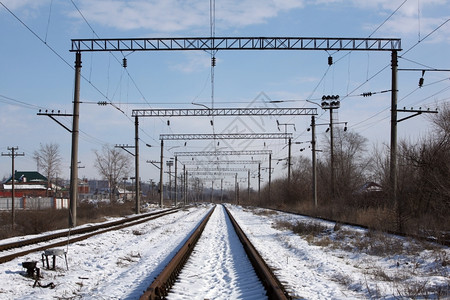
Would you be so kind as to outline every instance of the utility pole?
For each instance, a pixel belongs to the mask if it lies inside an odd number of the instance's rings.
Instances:
[[[163,159],[163,153],[164,143],[162,139],[161,142],[161,146],[160,163],[160,184],[159,188],[160,192],[160,208],[164,207],[163,206],[163,164],[164,166]]]
[[[261,190],[261,163],[258,163],[258,199],[261,207],[262,206],[261,203],[262,205],[261,198],[261,192],[260,194]]]
[[[186,206],[188,202],[188,172],[185,168],[184,166],[185,172],[185,198],[184,200]]]
[[[185,206],[187,203],[187,178],[186,165],[183,165],[183,179],[184,177],[183,186],[183,200]]]
[[[247,189],[248,197],[248,202],[250,202],[250,168],[248,171],[248,191]]]
[[[136,192],[135,209],[135,213],[138,214],[140,213],[140,188],[139,167],[139,146],[138,127],[139,125],[138,116],[135,116],[135,168],[135,188]]]
[[[80,89],[81,69],[82,65],[81,60],[81,52],[76,52],[75,71],[75,85],[74,90],[73,113],[72,138],[71,159],[70,189],[70,197],[69,220],[69,228],[77,226],[77,209],[78,187],[78,149],[79,127],[79,121]]]
[[[12,229],[14,229],[15,221],[15,164],[14,166],[15,157],[19,156],[23,156],[26,154],[22,153],[18,153],[14,152],[17,151],[19,147],[7,147],[8,151],[12,151],[9,153],[4,153],[0,154],[3,156],[7,156],[11,157],[12,161],[12,188],[11,192],[12,204],[11,209],[12,207],[11,221]]]
[[[288,186],[290,190],[291,174],[291,144],[292,146],[291,138],[289,138],[288,143]]]
[[[238,192],[238,184],[237,179],[238,173],[236,173],[235,176],[235,200],[237,205],[239,205]]]
[[[169,178],[169,187],[168,196],[169,200],[172,200],[172,189],[171,168],[173,165],[173,161],[171,160],[172,158],[170,160],[166,161],[166,165],[167,165],[169,169],[169,174],[168,172]]]
[[[340,107],[339,95],[325,95],[322,97],[321,108],[330,110],[330,121],[329,125],[330,135],[330,172],[331,198],[334,199],[335,197],[335,179],[334,146],[334,137],[333,110]]]
[[[390,159],[390,173],[391,197],[396,211],[397,219],[397,230],[402,232],[402,224],[400,206],[397,197],[397,70],[398,64],[397,55],[397,51],[393,50],[391,54],[392,81],[391,84],[391,124]]]
[[[312,150],[312,193],[314,205],[316,209],[318,205],[317,200],[317,179],[316,152],[316,145],[315,124],[315,116],[312,116],[311,119],[312,138],[311,142]]]
[[[174,181],[175,197],[175,207],[177,207],[178,197],[177,180],[177,162],[178,164],[177,156],[175,156],[175,172],[174,170],[175,176]]]
[[[331,176],[331,194],[333,200],[335,197],[335,170],[334,147],[334,143],[333,116],[333,108],[330,107],[329,111],[330,113],[330,150]]]
[[[211,190],[210,203],[213,203],[213,199],[214,187],[214,180],[212,180]]]
[[[221,196],[220,201],[222,204],[223,200],[223,178],[221,178]]]
[[[269,202],[269,206],[271,202],[271,178],[272,168],[271,166],[272,156],[273,155],[269,154],[269,177],[268,186],[269,198],[268,196]]]

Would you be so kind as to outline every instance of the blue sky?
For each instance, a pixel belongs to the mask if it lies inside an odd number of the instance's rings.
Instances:
[[[79,161],[85,168],[79,170],[80,177],[100,178],[93,166],[93,150],[99,150],[105,144],[134,144],[134,125],[131,115],[132,109],[153,108],[198,108],[193,102],[211,106],[214,86],[214,107],[246,107],[275,106],[269,100],[295,100],[275,104],[279,107],[317,107],[305,100],[319,103],[322,95],[337,94],[343,98],[339,112],[339,122],[348,122],[348,128],[369,139],[369,149],[389,144],[390,124],[390,93],[380,93],[368,98],[357,96],[362,93],[390,90],[390,52],[260,51],[219,51],[212,81],[209,52],[186,52],[96,53],[83,53],[81,92]],[[210,1],[161,1],[2,0],[0,7],[0,151],[7,154],[7,147],[18,146],[25,156],[16,158],[16,170],[37,170],[31,155],[41,144],[56,143],[60,145],[63,159],[62,177],[69,178],[71,134],[50,119],[36,114],[40,108],[72,112],[75,55],[69,51],[72,38],[181,37],[206,37],[211,36]],[[399,68],[427,68],[450,69],[450,3],[444,0],[389,0],[354,1],[328,0],[313,1],[215,0],[214,36],[238,37],[242,36],[351,37],[401,38],[403,51],[399,53]],[[159,181],[158,170],[144,161],[159,160],[159,133],[221,133],[231,129],[253,132],[278,132],[275,118],[255,119],[236,119],[215,117],[213,128],[207,118],[171,118],[169,127],[166,119],[141,118],[141,146],[147,143],[157,147],[141,147],[141,179]],[[437,104],[449,101],[450,72],[425,72],[424,87],[417,88],[421,72],[399,71],[399,107],[435,108]],[[399,139],[415,141],[431,130],[430,124],[424,115],[399,123]],[[288,127],[297,142],[310,141],[309,116],[277,118]],[[201,151],[212,147],[202,141],[166,142],[165,157],[172,157],[175,151]],[[286,158],[285,140],[244,143],[247,150],[272,149],[274,159]],[[8,157],[0,157],[0,177],[11,175],[11,161]],[[311,150],[299,151],[306,143],[292,147],[293,155],[311,156]],[[328,123],[328,113],[318,108],[318,123]],[[286,176],[282,166],[275,164],[274,177]],[[121,111],[109,106],[97,106],[97,101],[112,101]],[[127,74],[120,64],[124,54],[128,58]],[[324,138],[325,126],[317,128],[319,141]],[[235,150],[242,150],[243,144],[227,142]],[[329,67],[327,61],[329,55],[333,56],[334,64]],[[71,128],[70,117],[61,120]]]

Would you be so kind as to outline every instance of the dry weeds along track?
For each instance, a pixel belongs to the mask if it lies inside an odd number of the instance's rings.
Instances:
[[[13,253],[0,256],[0,263],[10,261],[18,257],[31,253],[41,251],[52,248],[64,246],[68,244],[77,242],[88,238],[97,235],[110,231],[117,230],[142,223],[170,214],[177,212],[180,208],[172,208],[166,210],[138,215],[119,220],[76,229],[62,231],[57,233],[51,234],[30,239],[23,240],[11,243],[1,244],[0,249],[1,252],[11,252],[8,250],[13,250]],[[46,243],[52,240],[60,239],[63,238],[68,238],[61,241],[50,243]],[[19,249],[28,246],[32,246],[28,249],[20,251]],[[33,247],[33,245],[37,245],[41,243],[45,243],[45,245]]]
[[[195,246],[215,209],[215,206],[204,218],[197,228],[192,234],[170,262],[142,295],[141,300],[154,299],[165,299],[175,282],[179,280],[180,273],[193,251]],[[241,243],[253,267],[255,272],[265,289],[269,299],[291,299],[280,282],[275,276],[271,270],[267,265],[246,236],[229,211],[225,208],[226,212]]]

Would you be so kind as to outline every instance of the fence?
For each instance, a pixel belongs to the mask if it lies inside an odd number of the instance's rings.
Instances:
[[[14,202],[15,206],[15,209],[22,210],[33,210],[54,209],[63,209],[69,207],[69,201],[68,199],[48,197],[16,197]],[[0,210],[12,210],[12,198],[0,198]]]

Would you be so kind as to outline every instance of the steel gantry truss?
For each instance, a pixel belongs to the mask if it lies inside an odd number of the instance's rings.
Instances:
[[[189,173],[204,172],[246,172],[249,170],[245,168],[202,168],[196,169],[190,168],[192,169],[186,169]]]
[[[237,151],[232,150],[228,151],[210,151],[188,152],[175,152],[174,155],[178,157],[181,156],[222,156],[243,155],[263,155],[272,154],[272,150],[247,150]]]
[[[81,69],[82,65],[81,56],[82,52],[96,52],[100,51],[111,52],[158,51],[196,50],[210,51],[227,50],[328,50],[338,51],[342,50],[349,51],[391,51],[392,78],[391,99],[391,142],[390,177],[392,188],[392,199],[397,203],[396,193],[397,185],[396,159],[397,137],[397,52],[401,50],[401,40],[394,38],[338,38],[316,37],[207,37],[173,38],[137,38],[87,39],[72,39],[70,52],[75,52],[75,78],[73,108],[71,163],[70,186],[70,202],[69,227],[76,226],[77,213],[76,215],[78,187],[78,170],[77,166],[78,160],[79,116]],[[138,162],[139,158],[138,116],[147,116],[148,111],[136,110],[132,112],[135,119],[135,177],[139,178]],[[205,110],[198,110],[191,115],[202,114],[206,116],[214,116],[215,112],[210,109]],[[136,196],[136,213],[139,213],[139,192]],[[262,112],[248,110],[244,112],[253,115],[258,115]],[[170,114],[176,111],[163,110],[156,113]],[[315,110],[309,110],[308,114],[318,114]],[[136,190],[139,191],[139,180],[136,180]],[[306,114],[304,110],[295,114]],[[185,110],[177,113],[190,113]],[[162,194],[160,206],[162,206]]]
[[[193,161],[180,162],[181,164],[186,165],[203,165],[201,164],[213,165],[218,164],[216,165],[225,164],[238,164],[242,165],[249,164],[258,164],[262,162],[258,160],[228,160],[230,161],[224,160],[207,160],[201,161],[195,160]]]
[[[160,134],[160,140],[203,140],[224,139],[288,139],[293,137],[292,133],[227,133],[223,134]]]
[[[384,51],[401,50],[401,40],[393,38],[338,38],[304,37],[206,37],[172,38],[169,37],[165,38],[122,38],[100,39],[72,39],[72,45],[71,52],[98,51],[160,51],[193,50],[204,50],[208,51],[215,50],[333,50],[337,51],[342,50],[354,51],[358,50],[371,51]]]
[[[213,109],[132,109],[132,117],[169,117],[208,116],[210,117],[215,116],[262,116],[266,115],[270,116],[293,115],[317,115],[317,108],[215,108]]]

